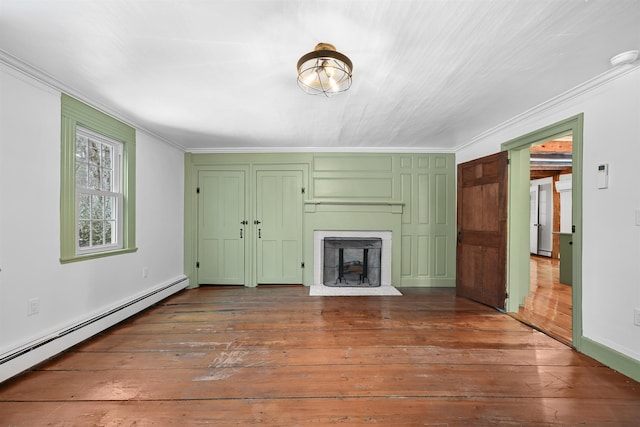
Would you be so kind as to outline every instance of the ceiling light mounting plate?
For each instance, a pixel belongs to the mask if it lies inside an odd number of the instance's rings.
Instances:
[[[617,66],[635,63],[639,56],[639,50],[629,50],[631,51],[626,51],[614,56],[610,60],[611,66]]]

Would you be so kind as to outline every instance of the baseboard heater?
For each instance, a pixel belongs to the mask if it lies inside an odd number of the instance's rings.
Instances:
[[[49,337],[44,338],[21,349],[0,358],[0,365],[8,362],[24,355],[52,342],[108,317],[127,308],[151,297],[183,282],[188,282],[188,278],[184,277],[130,301],[115,308],[109,310],[57,333]]]

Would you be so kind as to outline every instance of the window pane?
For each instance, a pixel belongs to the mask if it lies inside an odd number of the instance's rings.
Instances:
[[[105,197],[104,203],[104,218],[107,219],[116,219],[115,214],[114,216],[115,198],[113,197]]]
[[[86,163],[82,163],[78,162],[76,164],[76,185],[79,187],[83,188],[87,188],[88,180],[87,173],[88,175],[88,167]]]
[[[101,166],[105,168],[111,168],[112,166],[112,156],[113,150],[111,146],[104,144],[102,146],[102,153]]]
[[[80,220],[86,220],[90,219],[90,196],[86,194],[81,194],[78,196],[79,210],[78,214]]]
[[[102,169],[102,190],[105,191],[112,191],[112,171],[109,169]]]
[[[100,144],[95,141],[89,139],[88,148],[89,160],[88,158],[89,163],[98,166],[100,163],[100,159],[99,155],[100,151]]]
[[[89,168],[89,183],[88,188],[90,189],[99,190],[100,188],[100,171],[99,167],[94,165],[90,165]]]
[[[91,221],[91,245],[93,246],[100,245],[104,245],[103,234],[103,221]]]
[[[91,198],[91,219],[102,219],[104,212],[104,196],[92,195]]]
[[[115,229],[115,222],[113,221],[105,221],[104,224],[104,228],[105,244],[115,244],[115,234],[111,231]]]
[[[79,247],[84,248],[89,247],[90,243],[90,225],[89,221],[79,221],[78,223],[79,227],[78,232],[78,243]]]
[[[86,162],[87,160],[87,138],[81,135],[77,135],[76,142],[76,161],[81,161]]]

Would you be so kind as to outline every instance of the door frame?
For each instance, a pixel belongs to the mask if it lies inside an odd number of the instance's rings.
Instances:
[[[530,158],[529,149],[532,145],[570,134],[572,135],[572,223],[575,228],[572,239],[573,243],[572,330],[572,346],[579,350],[582,344],[582,223],[583,153],[583,130],[584,116],[582,113],[501,144],[501,150],[509,152],[510,166],[508,177],[508,237],[507,260],[507,289],[509,297],[506,306],[507,312],[517,312],[528,294],[530,281],[529,272],[529,206]]]
[[[185,175],[185,189],[184,198],[185,202],[184,257],[184,269],[185,273],[190,279],[188,289],[199,288],[198,270],[196,266],[198,254],[198,202],[196,189],[198,185],[199,171],[242,171],[245,175],[244,191],[245,205],[245,216],[249,216],[249,203],[250,167],[245,164],[230,164],[224,165],[212,164],[194,166],[190,165],[190,154],[185,157],[185,169],[187,172]],[[249,281],[250,274],[249,265],[245,262],[244,283],[245,287]],[[250,248],[247,239],[244,246],[245,260],[248,260],[250,255]],[[245,227],[247,233],[250,227]],[[245,233],[246,240],[249,236]]]

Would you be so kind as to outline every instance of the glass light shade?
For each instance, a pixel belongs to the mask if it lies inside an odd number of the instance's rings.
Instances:
[[[328,97],[348,90],[351,87],[353,66],[350,59],[337,51],[333,45],[326,43],[319,43],[312,52],[308,53],[301,57],[297,64],[298,78],[298,85],[306,92],[313,95],[322,95]]]

